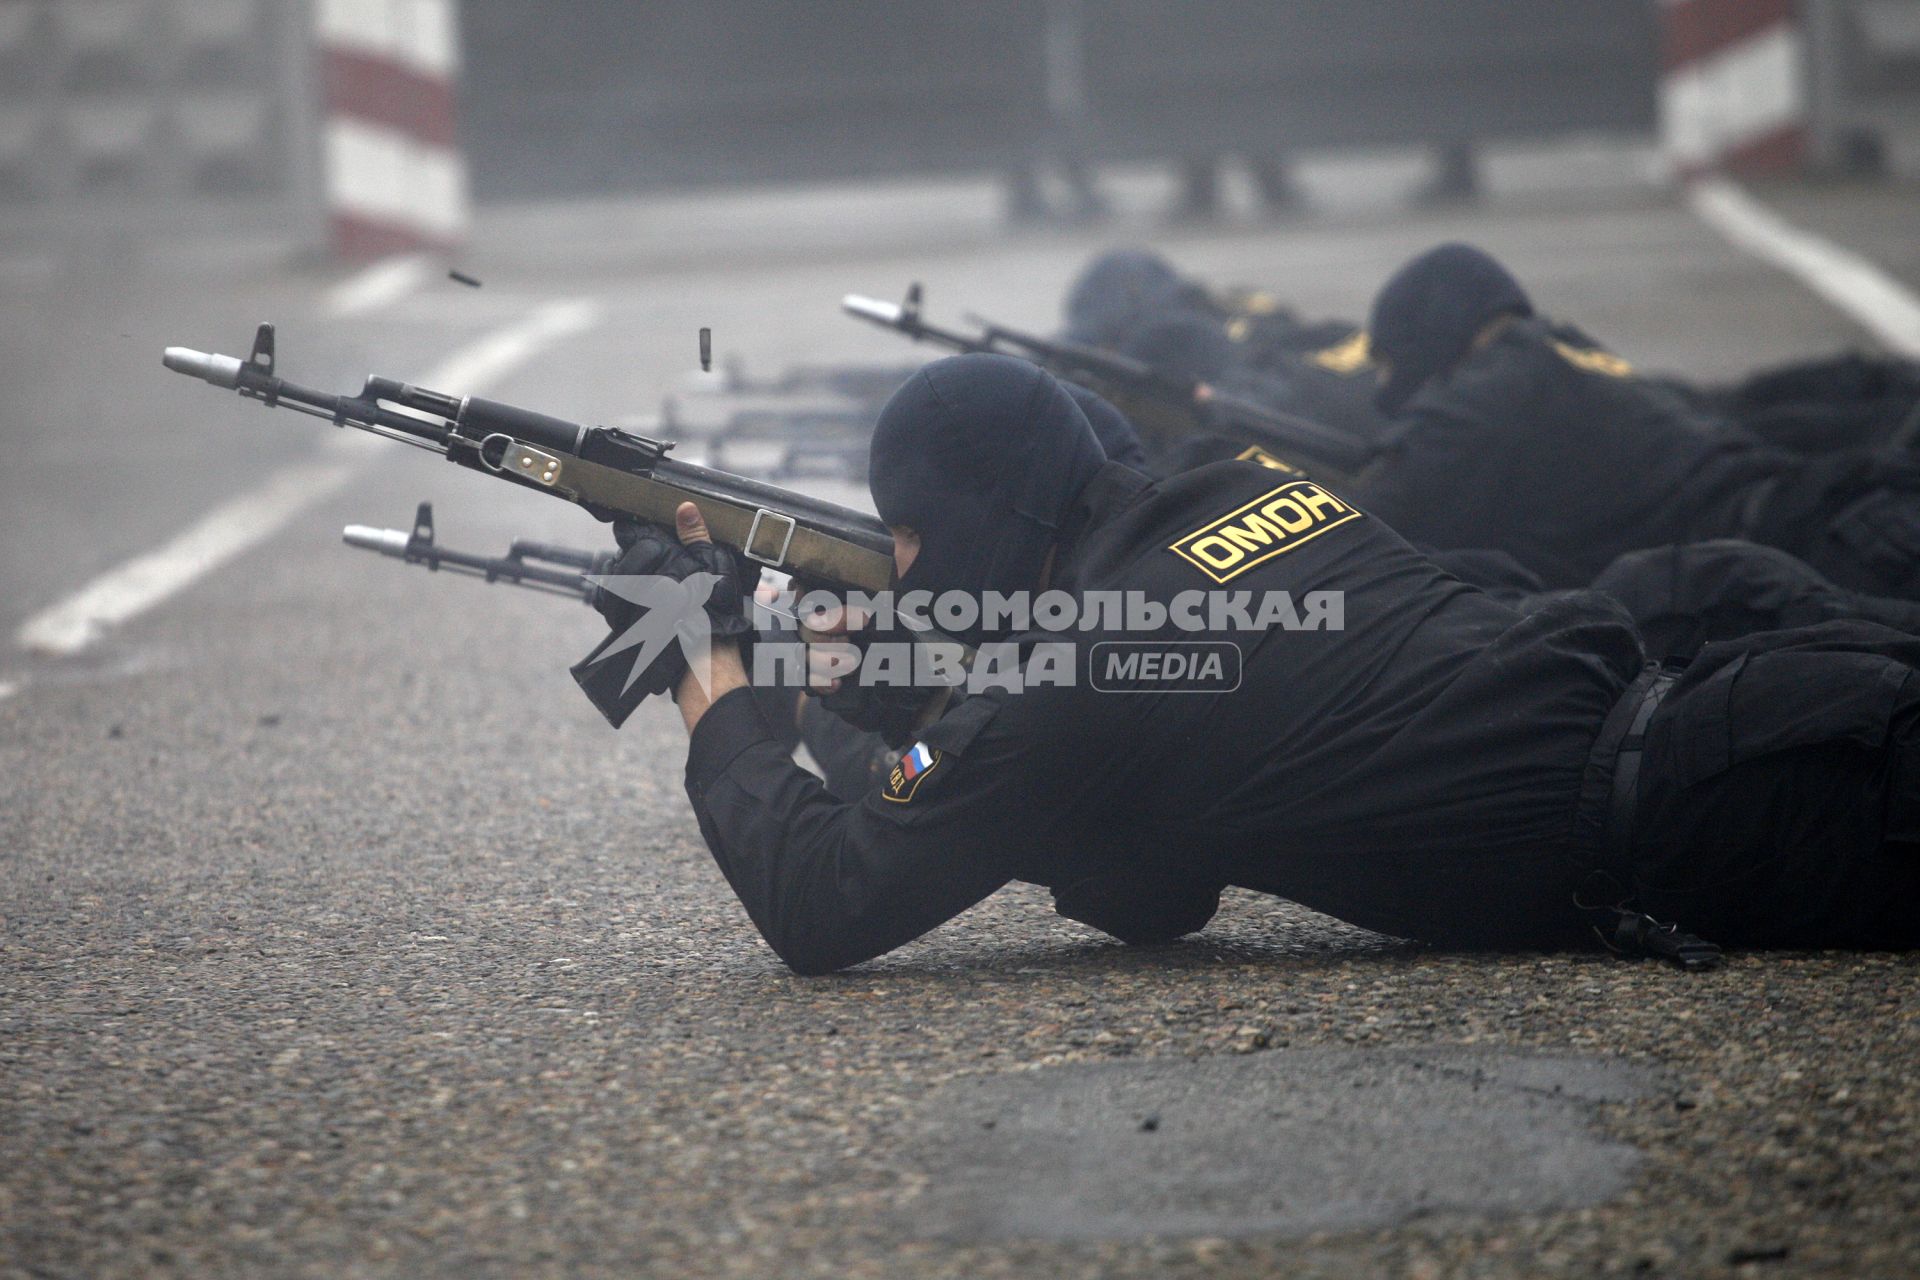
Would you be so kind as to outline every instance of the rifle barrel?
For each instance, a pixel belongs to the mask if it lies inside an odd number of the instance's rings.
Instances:
[[[1067,379],[1091,384],[1112,394],[1130,392],[1169,404],[1203,425],[1207,408],[1220,425],[1268,448],[1324,464],[1352,476],[1373,460],[1369,446],[1319,422],[1216,390],[1191,379],[1172,376],[1139,359],[1117,351],[1038,336],[972,315],[966,318],[981,329],[976,338],[931,327],[920,318],[917,302],[907,306],[850,293],[841,302],[846,313],[894,330],[916,341],[930,340],[961,352],[1001,352],[1026,358]]]
[[[582,572],[570,572],[529,563],[517,556],[487,557],[456,551],[430,543],[424,547],[416,546],[407,531],[351,524],[343,529],[343,541],[352,546],[429,568],[482,577],[490,582],[499,581],[586,599],[593,589]],[[577,558],[588,561],[580,568],[592,568],[593,555],[554,547],[569,558],[537,556],[566,564]]]

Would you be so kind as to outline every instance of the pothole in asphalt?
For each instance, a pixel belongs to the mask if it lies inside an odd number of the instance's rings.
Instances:
[[[1654,1073],[1607,1060],[1442,1049],[1429,1051],[1276,1050],[1246,1057],[1057,1068],[955,1081],[930,1095],[911,1134],[912,1156],[927,1185],[909,1207],[912,1234],[964,1241],[1021,1238],[1072,1240],[1191,1235],[1304,1234],[1383,1227],[1433,1215],[1492,1217],[1570,1209],[1603,1201],[1628,1184],[1640,1159],[1636,1149],[1598,1136],[1591,1124],[1595,1105],[1641,1098],[1657,1088]]]

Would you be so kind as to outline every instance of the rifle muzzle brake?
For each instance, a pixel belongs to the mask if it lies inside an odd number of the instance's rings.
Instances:
[[[410,544],[409,534],[401,530],[360,525],[347,525],[343,531],[343,541],[349,545],[375,551],[384,554],[404,558]]]
[[[165,367],[176,372],[199,378],[217,387],[238,390],[243,362],[236,357],[207,353],[179,346],[165,348],[162,359]]]
[[[842,309],[849,314],[884,325],[898,325],[905,313],[900,305],[856,294],[848,294],[843,297]]]

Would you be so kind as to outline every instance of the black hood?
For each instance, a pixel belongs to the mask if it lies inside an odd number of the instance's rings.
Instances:
[[[1429,250],[1406,264],[1382,287],[1374,303],[1369,325],[1371,353],[1391,364],[1390,374],[1376,397],[1377,406],[1390,415],[1397,412],[1428,380],[1448,370],[1466,354],[1482,327],[1500,315],[1533,315],[1532,304],[1514,276],[1483,250],[1453,242]]]
[[[910,527],[921,535],[922,546],[908,573],[898,581],[900,590],[1008,592],[1037,589],[1047,554],[1080,492],[1106,459],[1086,417],[1062,384],[1036,365],[1003,355],[970,354],[939,360],[916,373],[890,399],[880,413],[872,441],[869,482],[878,513],[887,524]]]
[[[1136,429],[1123,413],[1096,393],[1075,383],[1063,382],[1063,386],[1086,417],[1107,460],[1143,472],[1148,466],[1147,453]]]
[[[1141,324],[1166,311],[1204,305],[1202,291],[1182,278],[1166,259],[1144,250],[1115,250],[1095,257],[1072,284],[1066,301],[1063,337],[1071,341],[1093,346],[1118,349]]]

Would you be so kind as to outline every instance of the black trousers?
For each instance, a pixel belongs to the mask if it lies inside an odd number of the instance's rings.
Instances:
[[[1725,946],[1895,948],[1920,946],[1920,639],[1866,623],[1836,622],[1707,646],[1668,696],[1650,726],[1633,838],[1633,885],[1642,909]]]
[[[1852,450],[1808,461],[1802,469],[1771,484],[1753,513],[1747,535],[1751,540],[1790,551],[1840,587],[1881,596],[1920,601],[1920,459]]]

